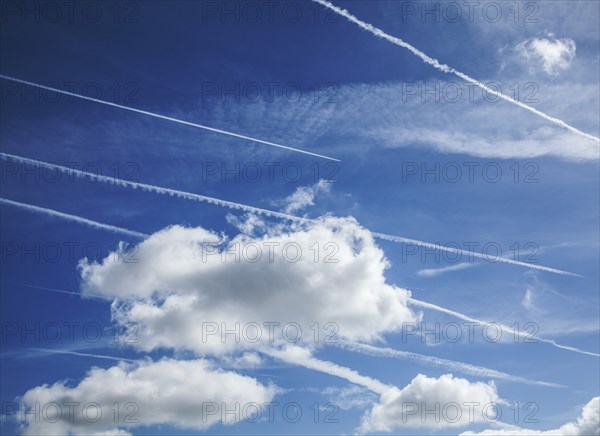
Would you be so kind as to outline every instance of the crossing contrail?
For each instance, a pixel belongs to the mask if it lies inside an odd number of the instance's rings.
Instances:
[[[338,7],[331,3],[325,0],[312,0],[331,10],[337,14],[356,24],[363,29],[398,46],[405,48],[418,57],[424,62],[445,73],[454,75],[484,90],[488,93],[514,104],[544,119],[582,136],[600,143],[600,138],[582,131],[559,119],[548,115],[545,113],[519,101],[511,96],[502,93],[493,89],[481,82],[429,56],[415,47],[401,39],[393,36],[374,26],[361,20],[346,10]]]
[[[165,120],[205,130],[246,140],[263,144],[303,154],[321,158],[333,161],[340,162],[340,160],[332,157],[267,141],[262,140],[248,136],[203,125],[139,109],[110,102],[55,88],[9,76],[0,74],[0,78],[12,81],[34,87],[51,91],[81,99],[110,106]]]
[[[504,325],[500,323],[480,320],[450,309],[445,308],[434,304],[412,298],[407,301],[410,304],[428,309],[438,311],[458,318],[470,322],[482,325],[489,324],[493,324],[499,327],[501,331],[533,341],[535,340],[541,342],[550,344],[558,348],[578,353],[596,357],[600,357],[600,354],[578,349],[579,348],[559,344],[554,340],[542,338],[538,336],[532,336],[531,333],[513,329],[512,327]]]
[[[566,386],[559,384],[532,380],[522,377],[509,374],[492,369],[461,362],[416,353],[407,351],[377,347],[367,344],[352,342],[339,342],[338,345],[344,349],[360,353],[371,356],[378,356],[409,360],[441,367],[451,370],[478,377],[499,379],[527,384],[542,386],[562,388]]]
[[[44,168],[60,171],[67,174],[81,178],[94,180],[118,186],[128,187],[158,194],[173,196],[192,201],[204,202],[228,208],[297,222],[314,223],[318,220],[300,217],[281,212],[274,211],[208,196],[137,182],[130,181],[104,175],[100,175],[51,163],[0,152],[0,158],[31,165],[38,165]],[[563,275],[578,276],[579,275],[565,271],[543,266],[475,252],[412,239],[373,231],[372,235],[376,238],[397,243],[408,244],[469,256],[479,257],[491,261],[497,261]]]
[[[3,198],[0,198],[0,203],[17,207],[34,212],[36,212],[82,224],[98,229],[107,230],[116,233],[124,234],[138,238],[144,239],[150,235],[120,227],[110,225],[87,219],[82,217],[61,212],[55,210],[15,201]]]

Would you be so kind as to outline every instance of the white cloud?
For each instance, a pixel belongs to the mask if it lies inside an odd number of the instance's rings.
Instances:
[[[365,388],[357,385],[350,385],[341,388],[333,387],[325,388],[322,392],[322,394],[328,397],[330,402],[334,404],[343,410],[358,409],[363,409],[377,402],[378,396]]]
[[[562,39],[532,38],[519,43],[516,47],[516,51],[529,62],[532,70],[539,69],[540,66],[547,74],[554,76],[558,75],[562,71],[568,69],[575,57],[576,51],[576,45],[574,41],[568,38]]]
[[[181,361],[165,359],[157,362],[145,362],[137,365],[123,363],[107,369],[93,368],[77,386],[69,387],[63,382],[35,387],[26,392],[21,400],[24,407],[38,410],[37,414],[31,411],[18,417],[25,420],[24,435],[71,434],[123,434],[123,430],[115,430],[115,426],[128,428],[144,425],[169,424],[182,428],[205,429],[218,423],[233,424],[246,418],[253,419],[257,416],[252,414],[251,403],[263,404],[271,401],[276,393],[276,387],[263,385],[252,378],[214,368],[212,364],[205,360]],[[238,403],[240,414],[225,414],[223,410],[234,410]]]
[[[422,269],[416,272],[418,276],[425,277],[433,277],[449,272],[457,271],[470,268],[478,264],[465,262],[445,267],[440,268],[428,269]]]
[[[101,263],[81,262],[84,292],[116,299],[113,305],[113,318],[121,324],[135,322],[140,326],[139,342],[132,345],[147,351],[163,347],[191,350],[203,355],[256,348],[257,342],[251,342],[258,336],[263,344],[286,339],[289,343],[298,336],[295,325],[289,324],[286,336],[276,326],[272,336],[265,323],[278,322],[282,327],[289,323],[298,323],[301,328],[301,340],[306,344],[341,338],[368,341],[380,339],[384,333],[398,330],[404,322],[416,321],[418,317],[406,305],[411,292],[387,283],[384,274],[389,265],[382,250],[374,241],[370,232],[357,224],[354,219],[328,217],[314,223],[273,226],[267,235],[256,237],[240,234],[230,240],[202,228],[170,227],[154,234],[140,244],[135,254],[138,263],[113,261],[126,256],[112,253]],[[238,329],[239,342],[233,334],[222,337],[226,329]],[[314,323],[318,323],[319,335],[316,340]],[[220,244],[212,253],[214,246],[205,243]],[[272,257],[267,251],[272,246]],[[240,253],[238,260],[233,251]]]
[[[96,432],[89,434],[92,436],[132,436],[132,433],[122,429],[111,429],[104,431]]]
[[[371,153],[390,148],[430,148],[442,153],[464,154],[484,158],[534,158],[544,156],[554,156],[571,161],[595,161],[600,157],[597,143],[569,132],[478,90],[473,90],[462,81],[421,81],[404,83],[355,84],[339,87],[338,102],[320,107],[298,105],[293,108],[296,118],[308,123],[316,117],[327,120],[327,124],[320,131],[323,138],[337,138],[333,143],[343,144],[344,152],[353,152],[357,158],[369,159]],[[576,123],[578,127],[593,133],[598,131],[598,111],[597,84],[559,84],[521,79],[515,89],[514,80],[498,81],[490,80],[496,88],[556,117]],[[310,139],[319,143],[319,138]],[[463,177],[468,176],[465,169]]]
[[[408,385],[401,389],[395,387],[382,394],[380,401],[363,418],[360,428],[360,432],[390,432],[403,427],[417,427],[435,429],[465,426],[475,422],[482,422],[485,418],[494,419],[494,407],[485,408],[487,405],[498,404],[502,401],[498,396],[495,385],[491,382],[487,384],[480,382],[472,383],[465,379],[453,377],[450,373],[443,375],[438,378],[431,378],[419,373]]]
[[[464,432],[460,436],[588,436],[600,434],[600,397],[595,397],[586,404],[583,408],[581,416],[575,421],[563,425],[557,429],[547,430],[537,430],[514,427],[499,429],[489,429],[478,433],[474,432]]]
[[[297,188],[294,193],[287,197],[284,201],[285,206],[283,212],[290,214],[292,214],[309,206],[314,205],[314,200],[317,194],[321,192],[329,192],[331,187],[330,183],[322,179],[318,181],[318,182],[311,186],[302,186]]]
[[[260,354],[254,352],[248,351],[243,353],[240,355],[233,356],[229,355],[221,356],[220,362],[230,368],[241,369],[251,369],[259,367],[263,364],[263,360]]]

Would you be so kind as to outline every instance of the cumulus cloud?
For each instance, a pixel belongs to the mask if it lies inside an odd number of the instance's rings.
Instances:
[[[581,416],[575,421],[563,425],[557,429],[547,430],[536,430],[514,427],[499,429],[489,429],[478,433],[474,432],[467,432],[461,433],[461,436],[588,436],[600,434],[600,397],[595,397],[586,404],[583,408]]]
[[[484,421],[485,418],[494,419],[494,407],[488,405],[498,404],[502,401],[499,397],[494,384],[479,382],[472,383],[465,379],[454,377],[450,374],[443,375],[438,378],[431,378],[419,373],[408,385],[401,389],[395,387],[382,394],[379,402],[364,416],[359,430],[363,433],[374,432],[390,432],[405,427],[416,427],[436,429],[465,426],[471,423]]]
[[[77,386],[70,387],[63,382],[35,387],[26,392],[21,400],[23,410],[29,411],[18,418],[23,421],[23,435],[108,434],[116,435],[129,434],[123,429],[144,425],[168,424],[183,428],[202,430],[218,423],[233,424],[244,419],[257,419],[257,409],[249,404],[262,404],[271,402],[277,390],[275,386],[261,384],[252,378],[214,368],[210,362],[201,359],[185,361],[164,359],[157,362],[144,362],[137,364],[122,363],[107,369],[93,368]],[[226,414],[224,410],[235,410],[239,404],[239,414]]]
[[[576,43],[571,39],[566,38],[562,39],[555,39],[549,34],[549,38],[536,38],[528,39],[520,43],[516,47],[516,51],[525,59],[530,63],[531,69],[535,70],[540,68],[548,74],[554,76],[558,75],[562,71],[568,69],[576,55]]]
[[[159,348],[187,349],[202,354],[219,354],[256,347],[258,343],[293,342],[296,338],[307,344],[340,338],[369,341],[380,339],[384,333],[398,330],[404,322],[417,321],[418,317],[406,305],[411,292],[387,283],[384,274],[389,265],[382,250],[374,241],[370,232],[359,225],[354,219],[328,217],[310,224],[272,227],[269,233],[258,237],[240,234],[231,239],[200,228],[170,227],[154,234],[140,244],[135,253],[136,262],[114,262],[127,257],[124,252],[112,253],[100,263],[82,261],[83,292],[114,298],[112,309],[114,319],[123,325],[132,321],[140,327],[138,348],[147,351]]]

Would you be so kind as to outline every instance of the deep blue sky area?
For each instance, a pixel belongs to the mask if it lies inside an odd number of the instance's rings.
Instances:
[[[338,159],[334,161],[208,131],[0,79],[0,152],[96,173],[278,211],[284,210],[289,196],[326,178],[331,184],[295,215],[352,217],[368,230],[430,242],[491,254],[573,273],[566,275],[482,259],[454,258],[447,252],[376,240],[388,261],[385,282],[410,291],[413,297],[480,319],[511,325],[533,323],[539,337],[595,354],[587,355],[539,343],[469,341],[433,343],[392,331],[371,344],[466,363],[557,384],[559,388],[470,375],[418,361],[355,353],[335,346],[318,347],[313,354],[402,390],[420,373],[435,378],[451,372],[473,383],[493,380],[499,396],[509,404],[536,403],[538,422],[512,421],[510,413],[499,421],[524,428],[550,430],[578,419],[585,404],[600,394],[599,360],[600,214],[598,143],[506,101],[487,101],[480,90],[427,64],[411,52],[374,35],[314,2],[174,1],[80,2],[70,18],[66,2],[56,2],[61,18],[55,20],[48,3],[5,1],[0,13],[0,74]],[[0,206],[1,272],[0,400],[4,409],[33,388],[62,381],[73,388],[95,367],[111,368],[121,359],[192,358],[190,352],[163,348],[145,351],[115,343],[110,300],[82,296],[81,258],[102,261],[123,243],[136,244],[138,239],[1,202]],[[590,1],[481,2],[470,20],[464,2],[455,2],[463,15],[454,21],[444,2],[375,1],[353,0],[334,3],[365,22],[409,43],[426,54],[482,82],[492,82],[506,94],[591,135],[599,136],[599,2]],[[65,213],[149,235],[176,224],[236,236],[233,218],[246,219],[244,211],[79,178],[2,158],[0,176],[1,198]],[[171,421],[122,427],[133,434],[349,434],[359,427],[380,396],[341,378],[267,357],[257,367],[239,367],[215,358],[216,365],[280,387],[276,401],[300,403],[305,415],[295,425],[285,420],[194,428]],[[463,428],[391,426],[390,434],[452,434],[500,427],[481,422]],[[341,403],[335,422],[313,421],[311,404]],[[416,307],[431,324],[458,321],[454,316]],[[19,433],[19,423],[4,418],[1,434]],[[56,323],[62,336],[54,342],[46,336]],[[502,12],[497,21],[491,20],[490,2]],[[282,221],[267,216],[265,225],[275,228]],[[439,8],[440,16],[422,14],[424,8]],[[454,102],[449,96],[457,86],[463,94]],[[68,337],[66,325],[74,325],[74,337]]]

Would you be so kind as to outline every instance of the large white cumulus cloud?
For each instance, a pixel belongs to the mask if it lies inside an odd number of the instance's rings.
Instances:
[[[217,423],[232,424],[246,418],[241,412],[237,415],[222,413],[222,410],[235,410],[236,404],[242,409],[245,405],[270,403],[276,392],[276,387],[263,385],[252,378],[214,368],[210,362],[201,359],[186,361],[164,359],[157,362],[148,362],[137,364],[121,364],[107,369],[93,368],[77,386],[69,387],[63,382],[35,387],[25,393],[21,400],[23,409],[29,411],[18,416],[24,425],[23,434],[33,435],[98,434],[125,434],[122,428],[158,424],[171,424],[181,428],[205,429]],[[253,419],[251,413],[258,409],[247,406],[247,418]]]
[[[81,267],[84,292],[115,298],[112,315],[119,323],[136,322],[140,327],[138,348],[148,350],[164,347],[191,350],[201,354],[222,353],[243,347],[256,348],[255,338],[272,342],[284,337],[292,340],[299,337],[309,343],[315,342],[315,322],[321,332],[317,340],[341,338],[370,341],[380,338],[384,333],[398,330],[404,322],[415,321],[416,317],[406,305],[410,292],[387,283],[384,274],[388,264],[383,252],[375,243],[370,232],[351,219],[329,217],[311,224],[272,227],[267,234],[258,237],[241,234],[229,239],[204,229],[173,226],[156,233],[140,244],[135,256],[137,262],[115,262],[114,258],[124,258],[124,254],[112,253],[101,263],[82,262]],[[232,334],[222,337],[225,328],[235,330],[236,323],[240,324],[240,341]],[[267,327],[266,322],[290,326],[284,336],[276,331],[278,327]],[[301,327],[302,333],[298,335],[296,324]],[[218,334],[208,334],[216,329]]]

